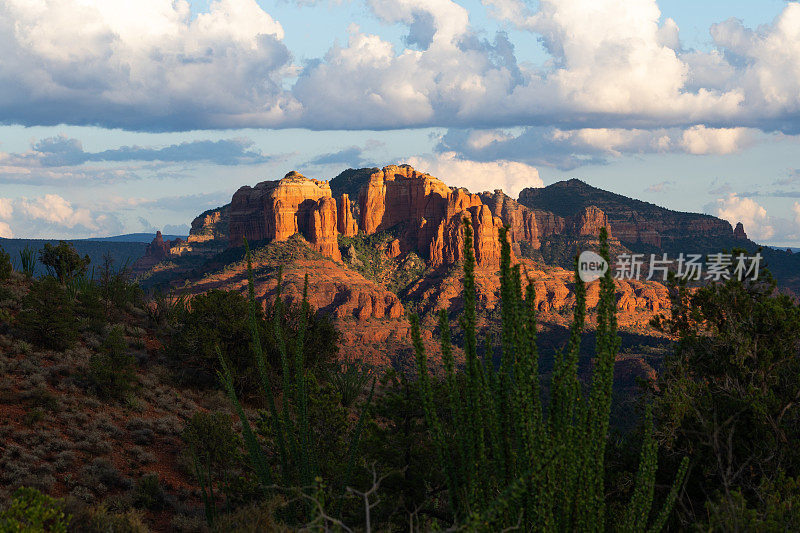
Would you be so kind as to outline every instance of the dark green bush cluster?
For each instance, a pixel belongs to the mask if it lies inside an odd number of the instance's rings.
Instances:
[[[198,412],[188,421],[182,436],[191,456],[195,475],[200,485],[208,522],[212,524],[217,515],[217,497],[214,486],[225,495],[225,507],[229,510],[236,499],[240,496],[237,492],[237,481],[238,473],[235,468],[240,464],[239,454],[240,440],[233,430],[229,416],[221,412],[210,413]]]
[[[135,361],[128,351],[128,346],[123,333],[123,326],[117,325],[109,329],[100,351],[93,353],[90,359],[87,371],[87,378],[98,395],[105,398],[122,399],[131,391],[135,383]]]
[[[7,280],[13,271],[13,266],[10,255],[0,245],[0,281]]]
[[[672,287],[673,300],[670,315],[654,321],[655,325],[678,338],[675,353],[668,355],[655,392],[660,438],[673,462],[678,455],[691,454],[696,465],[691,472],[686,486],[687,504],[678,512],[682,525],[703,521],[706,515],[705,502],[712,507],[712,521],[737,530],[749,530],[743,524],[775,513],[768,502],[785,491],[787,499],[797,501],[797,487],[791,480],[800,476],[800,369],[800,307],[791,296],[778,292],[771,276],[762,274],[761,279],[744,281],[733,279],[689,291],[684,284],[674,283]]]
[[[56,350],[63,350],[72,346],[78,335],[78,321],[76,315],[74,302],[70,297],[65,287],[54,277],[49,276],[33,281],[27,294],[22,301],[21,309],[16,318],[16,324],[24,337],[29,341],[40,346]]]
[[[88,255],[82,257],[77,253],[72,245],[62,240],[56,247],[49,243],[45,243],[44,248],[39,251],[39,260],[47,269],[49,274],[57,278],[59,282],[64,283],[76,276],[85,275],[89,264],[90,260]]]
[[[196,386],[211,386],[216,384],[216,372],[220,369],[216,348],[221,350],[232,371],[237,390],[246,394],[251,394],[256,391],[259,385],[251,348],[253,334],[248,299],[237,291],[211,290],[204,294],[195,296],[182,307],[169,312],[175,319],[169,332],[169,339],[165,352],[174,363],[179,381]],[[312,368],[319,366],[334,358],[338,348],[338,332],[329,317],[318,315],[307,303],[293,304],[282,302],[278,305],[269,306],[264,314],[260,306],[256,306],[254,322],[267,363],[280,370],[280,355],[274,329],[267,326],[277,319],[289,339],[298,336],[300,324],[304,324],[304,364]]]

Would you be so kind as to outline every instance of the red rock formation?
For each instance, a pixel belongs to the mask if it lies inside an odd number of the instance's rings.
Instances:
[[[188,239],[188,243],[203,243],[214,240],[226,240],[228,235],[228,205],[220,208],[204,212],[192,221]]]
[[[325,255],[341,262],[341,256],[338,245],[336,224],[337,216],[336,201],[330,196],[320,198],[316,204],[315,208],[310,215],[308,234],[308,240],[312,244],[313,248]]]
[[[153,240],[146,246],[144,255],[137,260],[132,266],[133,272],[141,272],[151,268],[168,258],[172,247],[179,247],[182,243],[181,239],[176,239],[172,241],[164,241],[161,231],[157,231],[156,235]]]
[[[610,226],[607,215],[597,207],[592,205],[587,207],[578,215],[573,223],[573,232],[578,235],[598,236],[602,228],[606,227],[611,237]]]
[[[167,257],[170,248],[169,243],[164,241],[161,231],[157,231],[156,235],[152,242],[148,244],[145,250],[145,256],[147,256],[160,261]]]
[[[494,216],[500,217],[504,224],[509,227],[511,237],[513,242],[530,242],[536,250],[540,247],[539,230],[535,213],[531,210],[515,201],[498,189],[491,193],[486,192],[479,194],[482,200],[489,208]]]
[[[748,238],[746,233],[745,232],[742,222],[738,222],[734,230],[734,238],[742,240],[747,240]]]
[[[389,259],[395,258],[401,254],[400,243],[399,239],[393,239],[387,246],[385,253],[386,257]]]
[[[502,226],[502,221],[492,215],[491,210],[483,204],[479,195],[470,193],[464,189],[451,189],[436,178],[416,171],[408,165],[398,166],[389,166],[371,175],[369,181],[361,191],[359,198],[361,221],[359,226],[367,235],[403,224],[403,232],[398,244],[401,250],[420,250],[428,252],[428,265],[435,266],[452,263],[462,258],[463,249],[462,220],[466,217],[472,221],[475,237],[475,255],[479,264],[496,263],[499,258],[498,228]]]
[[[302,234],[316,250],[337,260],[341,260],[337,242],[337,208],[327,183],[307,178],[296,172],[290,172],[282,180],[261,182],[254,187],[243,186],[233,196],[230,208],[229,223],[229,241],[232,246],[239,246],[246,239],[252,242],[261,240],[282,241],[297,233]]]
[[[480,194],[480,198],[490,209],[493,215],[500,218],[503,224],[509,226],[512,242],[529,242],[535,250],[541,247],[541,239],[556,234],[564,234],[574,236],[597,236],[603,226],[607,227],[610,235],[611,228],[607,217],[604,212],[595,206],[589,206],[582,211],[572,220],[567,220],[551,212],[531,209],[515,201],[506,195],[500,190],[496,190],[492,193],[485,192]]]
[[[338,210],[337,229],[339,233],[345,236],[355,236],[358,232],[358,225],[352,214],[350,199],[348,194],[342,194],[338,201]]]

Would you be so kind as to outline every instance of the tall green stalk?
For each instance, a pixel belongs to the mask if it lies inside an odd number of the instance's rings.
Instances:
[[[261,486],[266,493],[279,487],[283,489],[297,488],[311,497],[315,497],[319,484],[320,471],[316,463],[318,438],[314,434],[309,421],[309,396],[308,377],[304,357],[304,344],[310,307],[307,300],[308,280],[306,275],[301,308],[301,317],[294,342],[289,345],[282,323],[283,306],[281,294],[282,269],[278,275],[278,285],[272,324],[281,361],[282,381],[282,408],[278,409],[258,329],[260,310],[255,298],[253,270],[249,245],[245,242],[248,278],[249,317],[251,332],[251,346],[268,407],[267,425],[276,442],[277,454],[266,451],[259,441],[237,396],[230,367],[222,353],[218,349],[218,358],[222,369],[218,376],[237,413],[242,425],[243,439],[249,461]],[[348,448],[348,460],[344,477],[341,481],[340,500],[339,506],[355,462],[361,437],[373,395],[375,381],[351,436]],[[276,454],[279,471],[275,473],[275,460],[271,459]],[[314,511],[310,505],[305,511],[309,516]],[[296,518],[302,521],[302,516]]]
[[[425,415],[447,483],[450,506],[455,524],[489,531],[517,525],[531,531],[600,531],[619,528],[628,531],[660,530],[670,513],[686,470],[684,462],[659,514],[651,518],[658,451],[652,437],[652,423],[649,417],[633,494],[622,521],[616,528],[606,520],[605,487],[605,451],[609,426],[614,362],[620,343],[617,333],[615,287],[610,269],[600,282],[600,300],[597,311],[596,359],[587,394],[583,392],[578,375],[578,363],[586,313],[586,288],[575,270],[576,305],[567,348],[556,354],[549,402],[542,402],[536,342],[536,298],[533,282],[528,278],[523,299],[522,275],[519,265],[512,267],[508,230],[500,229],[501,333],[499,368],[492,363],[494,346],[489,339],[482,364],[477,357],[475,266],[472,229],[468,219],[464,220],[464,312],[459,322],[464,332],[465,379],[456,378],[446,312],[440,313],[439,322],[449,417],[440,417],[434,404],[432,384],[417,315],[410,316],[418,373],[418,384]],[[607,230],[600,232],[600,253],[610,265]],[[542,405],[549,403],[547,417]]]

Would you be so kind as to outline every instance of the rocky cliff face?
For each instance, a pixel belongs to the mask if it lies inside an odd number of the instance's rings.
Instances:
[[[482,201],[491,211],[493,215],[500,218],[503,224],[508,226],[514,242],[529,242],[534,249],[540,249],[542,239],[551,235],[590,236],[598,236],[601,228],[606,227],[611,235],[611,227],[608,218],[604,212],[596,206],[592,205],[585,207],[573,216],[563,217],[551,212],[539,209],[532,209],[515,201],[506,195],[500,190],[496,190],[492,193],[486,192],[479,194]]]
[[[348,237],[357,235],[358,231],[358,224],[353,214],[349,194],[343,193],[338,201],[337,214],[337,229],[340,234]]]
[[[290,172],[282,180],[261,182],[254,187],[243,186],[234,194],[231,202],[229,220],[229,241],[231,246],[240,246],[246,238],[250,242],[266,240],[271,241],[283,241],[297,233],[302,234],[314,249],[336,260],[341,260],[337,240],[337,207],[327,183],[307,178],[296,172]]]
[[[398,166],[392,165],[372,174],[359,195],[360,217],[359,228],[368,235],[392,228],[401,227],[400,250],[405,251],[415,250],[427,255],[428,265],[434,267],[452,263],[462,258],[463,250],[462,221],[465,217],[472,222],[475,236],[474,243],[476,260],[481,264],[497,263],[499,256],[498,229],[502,226],[502,219],[494,216],[489,208],[483,204],[479,195],[470,193],[464,189],[452,189],[433,176],[419,172],[407,165]]]
[[[181,239],[177,239],[170,241],[164,241],[161,231],[157,231],[156,235],[152,241],[146,246],[144,255],[137,260],[132,267],[134,271],[138,272],[146,270],[153,267],[168,258],[172,254],[172,250],[180,250],[185,244]]]
[[[741,240],[747,240],[748,238],[746,233],[745,232],[742,222],[738,222],[734,230],[734,238]]]
[[[203,243],[215,240],[222,241],[227,239],[228,234],[229,204],[222,207],[204,212],[197,217],[192,221],[188,239],[188,243]]]

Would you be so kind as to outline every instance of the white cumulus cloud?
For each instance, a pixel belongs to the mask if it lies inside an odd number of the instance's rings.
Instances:
[[[710,27],[715,49],[711,51],[684,50],[676,21],[663,17],[656,0],[540,0],[535,8],[522,0],[482,0],[492,15],[541,40],[551,57],[539,64],[518,63],[513,40],[504,30],[489,35],[471,19],[467,7],[452,0],[364,0],[376,21],[407,27],[401,45],[385,36],[379,23],[370,26],[370,32],[351,25],[347,43],[333,42],[323,57],[311,58],[302,66],[295,65],[283,36],[305,28],[284,27],[253,0],[214,0],[194,18],[187,0],[0,0],[0,114],[5,122],[27,125],[79,124],[152,131],[176,131],[249,127],[331,129],[391,129],[425,127],[480,128],[546,127],[564,130],[644,130],[704,128],[719,130],[713,140],[708,132],[689,131],[685,145],[690,153],[728,153],[741,145],[740,128],[800,134],[800,2],[788,2],[774,21],[752,30],[733,18]]]
[[[734,193],[730,193],[726,198],[718,199],[714,208],[714,214],[728,221],[734,226],[740,221],[744,226],[745,230],[750,238],[754,240],[770,240],[775,234],[775,229],[767,213],[766,209],[750,198],[743,198]]]
[[[18,201],[17,207],[23,214],[33,219],[37,219],[69,228],[73,228],[77,225],[81,225],[88,229],[93,230],[98,229],[88,209],[74,209],[69,201],[56,194],[46,194],[44,196],[30,200],[23,198]]]
[[[536,168],[520,162],[506,161],[482,162],[458,159],[454,153],[450,152],[431,156],[418,156],[409,158],[408,162],[416,169],[430,174],[441,179],[447,184],[454,187],[464,187],[473,192],[501,189],[511,197],[516,198],[522,189],[528,187],[542,187],[543,183]]]
[[[131,129],[178,130],[197,128],[220,128],[280,122],[298,106],[282,90],[283,77],[291,74],[290,53],[282,42],[283,28],[253,0],[213,0],[208,11],[192,19],[187,0],[4,0],[0,4],[0,112],[5,120],[26,124],[94,124]]]
[[[753,143],[753,136],[750,130],[746,128],[708,128],[702,125],[696,125],[684,131],[681,141],[681,146],[687,153],[699,155],[714,154],[721,155],[739,152],[745,147]]]
[[[13,213],[13,207],[11,199],[7,198],[0,198],[0,220],[5,220],[10,219]]]

